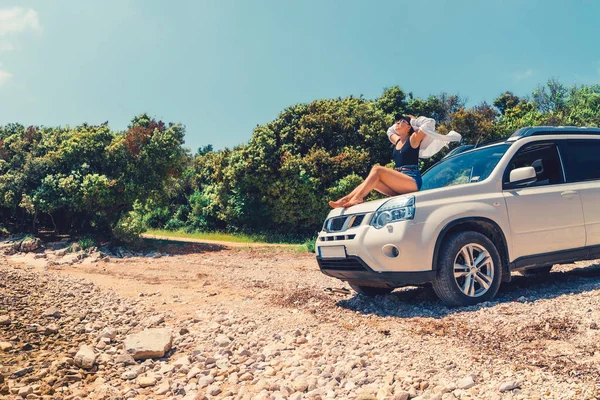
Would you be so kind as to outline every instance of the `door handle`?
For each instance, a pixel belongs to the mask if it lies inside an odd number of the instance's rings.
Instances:
[[[564,198],[573,198],[573,197],[577,196],[578,192],[577,191],[573,191],[569,190],[570,191],[565,191],[561,193],[561,196]]]

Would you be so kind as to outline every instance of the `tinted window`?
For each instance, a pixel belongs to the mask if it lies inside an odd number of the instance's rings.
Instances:
[[[576,182],[590,180],[600,180],[600,140],[586,140],[576,141],[568,140],[565,145],[565,150],[564,155],[565,159],[567,180],[570,182]]]
[[[482,181],[488,177],[510,146],[510,144],[504,143],[465,152],[443,160],[429,169],[423,176],[423,184],[421,190],[431,189],[454,185],[478,182]]]
[[[514,169],[531,166],[535,168],[537,181],[523,186],[524,187],[538,186],[563,183],[562,168],[557,146],[553,143],[534,143],[525,146],[517,152],[509,164],[504,175],[504,183],[509,182],[510,172]]]

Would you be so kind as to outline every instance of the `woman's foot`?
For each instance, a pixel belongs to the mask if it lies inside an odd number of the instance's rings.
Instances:
[[[342,205],[343,208],[347,208],[358,204],[363,203],[364,200],[362,198],[354,197],[353,197],[343,204]]]
[[[344,203],[345,203],[350,199],[346,196],[336,201],[329,201],[328,204],[333,208],[338,208],[342,207]]]

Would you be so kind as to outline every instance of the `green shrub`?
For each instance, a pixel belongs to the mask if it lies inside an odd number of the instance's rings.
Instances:
[[[136,243],[139,239],[140,234],[146,231],[146,228],[142,220],[139,216],[135,214],[130,212],[122,217],[113,228],[113,235],[116,240],[120,242],[127,243]]]
[[[96,247],[96,243],[94,239],[91,237],[87,236],[82,238],[78,241],[78,243],[82,250],[86,251],[87,250],[93,247]]]

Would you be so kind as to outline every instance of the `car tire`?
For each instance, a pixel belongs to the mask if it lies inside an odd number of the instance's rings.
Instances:
[[[547,265],[549,266],[538,267],[525,270],[521,271],[522,276],[534,276],[545,275],[550,273],[553,266],[554,265]]]
[[[474,231],[453,233],[443,241],[438,258],[437,276],[433,283],[433,289],[442,302],[451,307],[472,305],[492,299],[496,294],[500,286],[502,277],[501,259],[498,250],[492,241],[482,234]]]
[[[359,294],[369,297],[373,297],[381,295],[385,295],[390,294],[393,290],[393,288],[374,287],[358,285],[357,284],[349,283],[349,285],[353,290]]]

